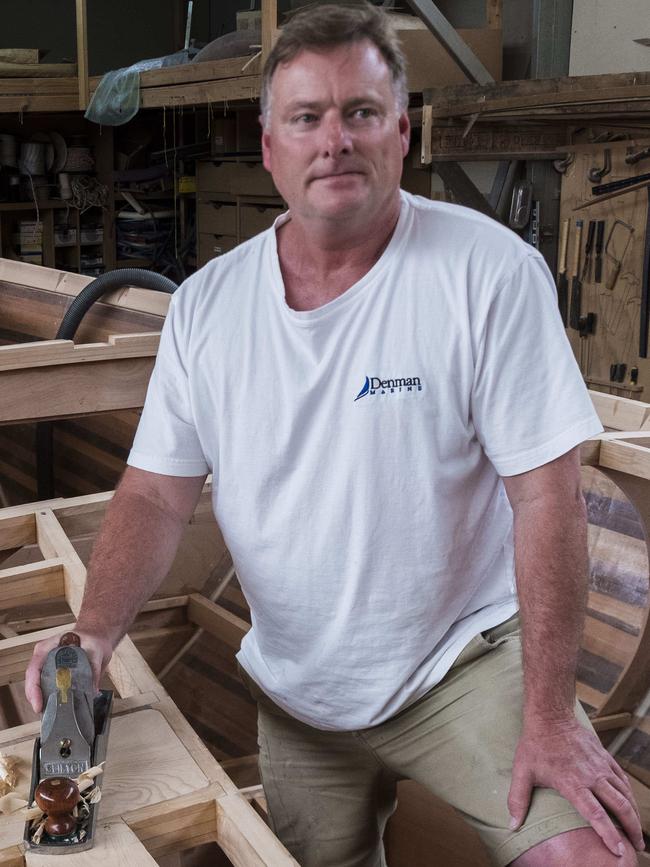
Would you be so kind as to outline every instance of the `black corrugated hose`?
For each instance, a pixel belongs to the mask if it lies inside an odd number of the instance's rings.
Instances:
[[[85,287],[75,298],[63,317],[55,339],[73,339],[84,316],[91,306],[105,294],[126,287],[143,288],[173,294],[178,287],[173,281],[163,275],[142,269],[134,268],[124,268],[102,274]],[[36,449],[38,500],[49,499],[55,497],[53,446],[53,422],[47,421],[36,424]]]

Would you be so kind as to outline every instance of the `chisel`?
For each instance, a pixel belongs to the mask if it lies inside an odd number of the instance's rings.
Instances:
[[[588,225],[587,238],[585,246],[585,258],[582,270],[581,278],[581,282],[589,281],[590,277],[591,265],[596,226],[596,220],[590,220]]]
[[[565,328],[568,324],[568,289],[567,266],[567,255],[569,228],[570,220],[567,219],[562,222],[560,237],[559,254],[559,264],[557,285],[558,305]]]
[[[602,267],[603,261],[602,257],[603,253],[603,244],[605,229],[605,220],[599,220],[597,223],[595,249],[596,255],[595,259],[594,282],[600,284],[602,281]]]
[[[576,231],[574,241],[574,250],[573,277],[571,289],[571,297],[570,316],[569,323],[571,328],[578,330],[580,317],[581,305],[580,256],[582,237],[583,220],[576,220]]]

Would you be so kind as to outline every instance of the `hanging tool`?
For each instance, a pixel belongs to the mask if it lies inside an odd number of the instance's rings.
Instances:
[[[602,180],[603,177],[611,172],[611,149],[604,149],[604,164],[601,168],[595,167],[590,168],[588,172],[588,177],[591,182],[595,184]]]
[[[634,227],[619,219],[616,219],[609,232],[605,246],[605,255],[613,264],[613,269],[609,277],[606,282],[606,287],[609,291],[613,290],[619,276],[623,261],[635,230]],[[617,226],[621,226],[627,233],[626,240],[619,258],[611,251],[615,246],[615,234]]]
[[[560,159],[554,160],[552,164],[554,169],[561,174],[565,174],[570,166],[572,165],[575,160],[575,153],[569,153],[564,159]]]
[[[98,804],[91,804],[75,811],[81,804],[75,778],[105,760],[113,692],[104,689],[95,695],[91,665],[76,633],[65,633],[60,640],[59,646],[49,653],[41,672],[41,687],[44,705],[40,737],[35,741],[29,804],[35,802],[46,813],[44,831],[37,843],[30,820],[25,825],[24,844],[35,853],[66,854],[92,848]]]
[[[610,381],[620,383],[624,382],[625,376],[627,369],[627,365],[623,363],[616,362],[610,365]]]
[[[637,163],[646,158],[650,157],[650,147],[646,147],[637,152],[629,153],[625,158],[625,163],[629,165],[633,165]]]
[[[559,262],[557,286],[558,301],[558,305],[565,328],[568,324],[568,289],[567,266],[567,254],[570,219],[565,219],[562,223],[560,236],[559,253]]]
[[[597,317],[595,313],[590,312],[585,315],[580,317],[578,323],[578,330],[580,338],[580,360],[579,365],[581,370],[584,375],[588,375],[591,364],[590,359],[588,337],[596,332]]]
[[[581,277],[581,283],[588,282],[591,269],[591,264],[594,241],[596,226],[596,221],[590,219],[588,226],[587,238],[585,246],[585,257]]]
[[[603,251],[603,244],[605,229],[605,220],[598,220],[596,228],[596,235],[595,250],[596,254],[595,258],[594,277],[594,282],[600,284],[602,281],[602,267],[603,261],[602,257]]]
[[[570,327],[577,330],[579,326],[581,303],[580,259],[582,238],[583,220],[577,220],[574,242],[574,248],[573,277],[571,290],[570,316],[569,321]]]
[[[647,210],[645,244],[643,272],[641,294],[640,326],[639,345],[639,356],[643,358],[647,358],[648,348],[648,330],[650,322],[650,188],[648,194],[648,206]]]
[[[604,184],[592,187],[592,195],[597,196],[626,189],[640,183],[650,181],[650,173],[645,173],[639,175],[614,181]]]

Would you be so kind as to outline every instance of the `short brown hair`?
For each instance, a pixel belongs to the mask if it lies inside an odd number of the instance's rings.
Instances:
[[[367,2],[353,5],[337,5],[330,3],[305,9],[296,14],[283,28],[277,41],[266,61],[262,75],[260,106],[262,117],[265,124],[270,110],[270,88],[272,78],[279,64],[288,63],[304,49],[324,50],[368,39],[377,47],[390,70],[399,108],[404,111],[408,104],[408,93],[406,63],[396,32],[387,14]]]

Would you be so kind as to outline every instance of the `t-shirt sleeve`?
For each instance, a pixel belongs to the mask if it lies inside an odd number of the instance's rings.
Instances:
[[[198,476],[207,474],[210,469],[203,452],[194,422],[187,365],[189,325],[184,324],[177,300],[178,293],[173,296],[163,328],[156,361],[149,384],[143,411],[127,463],[134,467],[164,475],[187,476]]]
[[[487,455],[501,476],[511,476],[531,470],[559,457],[603,429],[592,403],[565,333],[557,305],[556,290],[549,270],[541,257],[531,253],[498,290],[481,318],[475,338],[476,365],[472,396],[472,418],[477,435]]]

